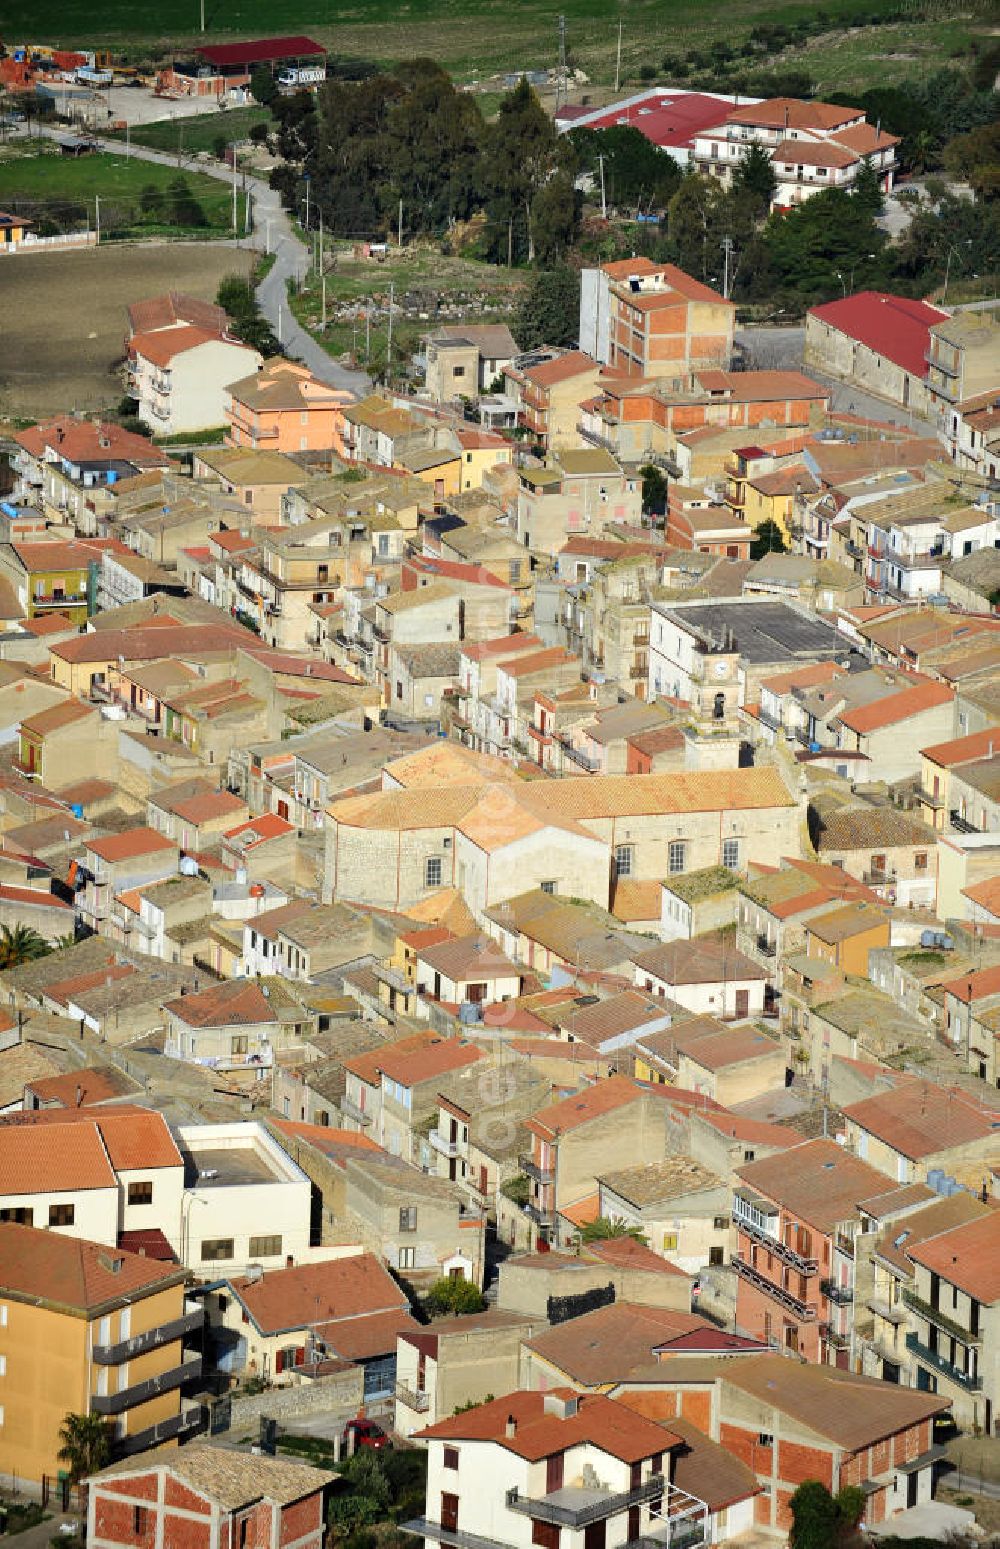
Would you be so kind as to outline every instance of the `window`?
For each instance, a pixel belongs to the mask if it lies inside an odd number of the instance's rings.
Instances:
[[[50,1227],[57,1226],[70,1226],[74,1224],[75,1208],[73,1204],[58,1204],[49,1206],[48,1223]]]
[[[430,857],[425,862],[425,887],[439,887],[442,883],[442,862],[440,857]]]
[[[0,1354],[0,1377],[6,1376],[6,1355]]]
[[[715,1230],[728,1230],[730,1222],[728,1216],[716,1216],[713,1221],[713,1226]]]
[[[398,1269],[414,1268],[415,1264],[415,1249],[411,1246],[401,1246],[398,1251]]]
[[[211,1239],[201,1241],[201,1262],[227,1261],[232,1259],[234,1255],[234,1244],[233,1239]]]
[[[442,1464],[443,1468],[453,1470],[457,1470],[459,1466],[459,1451],[456,1447],[448,1446],[443,1447]]]
[[[764,1447],[769,1447],[773,1446],[773,1434],[761,1432],[758,1437],[758,1444]]]
[[[740,843],[738,839],[728,839],[723,842],[722,853],[722,866],[735,870],[739,869],[740,859]]]
[[[413,1206],[405,1206],[399,1208],[399,1232],[406,1232],[416,1231],[417,1225],[417,1207]]]
[[[919,871],[926,870],[928,865],[928,856],[926,852],[916,852],[914,858],[915,869]]]
[[[632,875],[634,860],[634,847],[628,843],[615,846],[615,862],[617,877],[627,877]]]
[[[663,1237],[663,1252],[676,1251],[678,1246],[678,1237],[677,1233],[665,1233]]]
[[[724,1265],[724,1249],[720,1246],[709,1248],[709,1266],[718,1267]]]
[[[668,854],[668,867],[671,874],[681,873],[685,870],[686,846],[682,841],[670,842]]]
[[[33,1226],[33,1207],[5,1207],[0,1209],[0,1222],[11,1222],[29,1226]]]
[[[282,1239],[280,1235],[251,1236],[249,1240],[249,1252],[251,1258],[277,1257],[282,1253]]]
[[[555,894],[557,890],[557,882],[554,880],[545,880],[540,883],[540,890],[544,893],[551,895]]]
[[[231,1054],[233,1057],[246,1056],[248,1052],[248,1039],[247,1035],[235,1035],[231,1037]]]
[[[137,1537],[141,1537],[145,1534],[147,1509],[145,1507],[136,1505],[133,1509],[133,1534]]]

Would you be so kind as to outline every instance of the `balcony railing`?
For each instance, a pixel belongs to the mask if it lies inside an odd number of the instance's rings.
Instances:
[[[451,1140],[440,1134],[439,1130],[433,1129],[429,1133],[428,1137],[431,1147],[447,1159],[455,1159],[459,1153],[459,1146],[457,1140]]]
[[[732,1214],[734,1223],[757,1243],[763,1246],[790,1267],[806,1275],[815,1274],[818,1268],[818,1261],[813,1258],[806,1258],[776,1238],[771,1236],[756,1225],[734,1207]]]
[[[746,1261],[739,1257],[734,1257],[731,1261],[737,1275],[777,1302],[801,1321],[806,1322],[813,1321],[817,1318],[818,1308],[816,1304],[806,1302],[796,1297],[784,1287],[771,1280]]]
[[[202,1371],[202,1358],[198,1356],[153,1377],[112,1394],[91,1394],[91,1409],[99,1415],[117,1415],[175,1389],[200,1376]]]
[[[852,1304],[854,1297],[853,1287],[842,1285],[830,1279],[821,1279],[820,1284],[820,1289],[827,1299],[837,1305],[842,1306]]]
[[[884,886],[894,884],[897,878],[897,874],[894,868],[877,868],[864,871],[863,876],[864,883],[873,887]]]
[[[867,1301],[867,1305],[871,1311],[894,1326],[899,1326],[907,1322],[907,1315],[902,1306],[891,1304],[883,1299],[871,1296]]]
[[[756,939],[756,950],[765,957],[774,957],[776,954],[776,944],[772,942],[764,935],[758,935]]]
[[[124,1436],[113,1444],[114,1453],[121,1456],[128,1456],[147,1451],[164,1442],[177,1438],[188,1438],[204,1430],[204,1421],[200,1405],[189,1409],[138,1432]]]
[[[418,1413],[424,1413],[428,1411],[430,1406],[430,1395],[426,1391],[413,1389],[398,1381],[395,1388],[395,1397],[407,1407]]]
[[[850,1335],[833,1328],[829,1323],[822,1326],[824,1339],[831,1348],[845,1350],[850,1348],[851,1342]]]
[[[100,1365],[114,1365],[121,1364],[202,1329],[205,1316],[204,1307],[200,1307],[175,1319],[112,1345],[94,1345],[92,1354],[95,1362]]]
[[[981,1391],[983,1383],[980,1376],[964,1372],[922,1342],[915,1333],[908,1333],[905,1340],[907,1349],[920,1360],[930,1365],[947,1378],[970,1392]]]
[[[663,1496],[668,1487],[662,1474],[658,1472],[633,1489],[621,1492],[609,1492],[599,1500],[590,1499],[574,1506],[568,1498],[574,1493],[572,1489],[561,1489],[539,1497],[522,1496],[516,1486],[506,1492],[506,1504],[508,1509],[536,1520],[579,1529],[621,1513],[650,1500]],[[579,1493],[592,1497],[593,1491],[588,1489]]]
[[[553,1168],[544,1168],[537,1164],[530,1155],[524,1154],[518,1158],[519,1170],[528,1177],[541,1184],[546,1185],[553,1183],[555,1174]]]
[[[902,1288],[902,1301],[921,1317],[938,1327],[967,1346],[981,1344],[982,1334],[972,1332],[921,1298],[909,1288]]]

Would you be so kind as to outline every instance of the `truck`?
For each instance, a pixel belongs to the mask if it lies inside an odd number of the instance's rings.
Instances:
[[[77,83],[98,90],[106,89],[113,84],[113,72],[109,69],[101,69],[85,66],[77,69],[74,73],[74,78]]]
[[[280,87],[286,89],[295,89],[313,86],[320,84],[326,79],[326,68],[322,65],[303,67],[285,67],[277,74],[277,82]]]

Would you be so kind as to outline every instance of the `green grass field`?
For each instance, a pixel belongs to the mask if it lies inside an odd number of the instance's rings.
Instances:
[[[642,64],[657,66],[665,53],[708,46],[716,39],[734,40],[762,20],[786,23],[814,14],[811,0],[732,0],[725,6],[706,6],[699,0],[621,0],[610,6],[603,0],[533,0],[498,7],[493,0],[336,0],[319,10],[305,0],[272,0],[266,7],[258,0],[206,0],[206,38],[215,39],[308,32],[339,55],[363,56],[387,62],[430,54],[465,79],[484,78],[499,70],[556,64],[558,16],[564,13],[571,56],[596,82],[613,79],[619,19],[623,22],[623,66],[633,77]],[[131,45],[130,54],[161,52],[197,39],[198,0],[163,0],[157,7],[136,8],[131,0],[107,0],[96,12],[86,0],[44,0],[41,8],[27,0],[7,0],[4,35],[67,45]],[[827,7],[835,23],[847,25],[889,8],[893,0],[835,0]],[[986,15],[987,0],[968,0],[954,21]],[[878,31],[867,35],[874,60],[884,53]],[[905,27],[907,34],[924,25],[919,9]],[[879,63],[872,68],[881,79],[887,73]]]
[[[220,137],[228,143],[245,141],[252,127],[259,123],[272,121],[267,109],[255,106],[207,113],[135,126],[130,131],[130,142],[159,150],[190,153],[202,151],[214,153],[217,141]],[[124,135],[119,132],[115,137],[124,140]]]
[[[24,150],[8,147],[0,160],[0,206],[53,222],[59,229],[73,230],[96,220],[95,199],[101,199],[101,233],[158,235],[195,232],[204,237],[232,232],[232,196],[229,189],[218,181],[196,172],[182,172],[190,200],[183,200],[177,185],[176,169],[103,152],[72,160],[45,142]],[[243,235],[243,201],[237,198],[238,234]],[[195,206],[204,218],[197,220]]]

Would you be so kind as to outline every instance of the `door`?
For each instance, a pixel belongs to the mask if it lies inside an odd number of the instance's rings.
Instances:
[[[459,1500],[457,1495],[442,1492],[441,1499],[441,1525],[443,1529],[452,1532],[456,1531],[458,1526],[458,1514]]]
[[[585,1526],[584,1549],[605,1549],[606,1537],[606,1521],[602,1521]]]
[[[906,1504],[908,1509],[916,1507],[918,1503],[919,1472],[915,1470],[907,1475],[907,1499]]]
[[[735,1015],[737,1019],[742,1019],[747,1017],[749,1012],[749,994],[748,990],[737,990],[735,993]]]
[[[546,1494],[562,1488],[564,1476],[564,1458],[562,1452],[549,1456],[546,1460]]]

